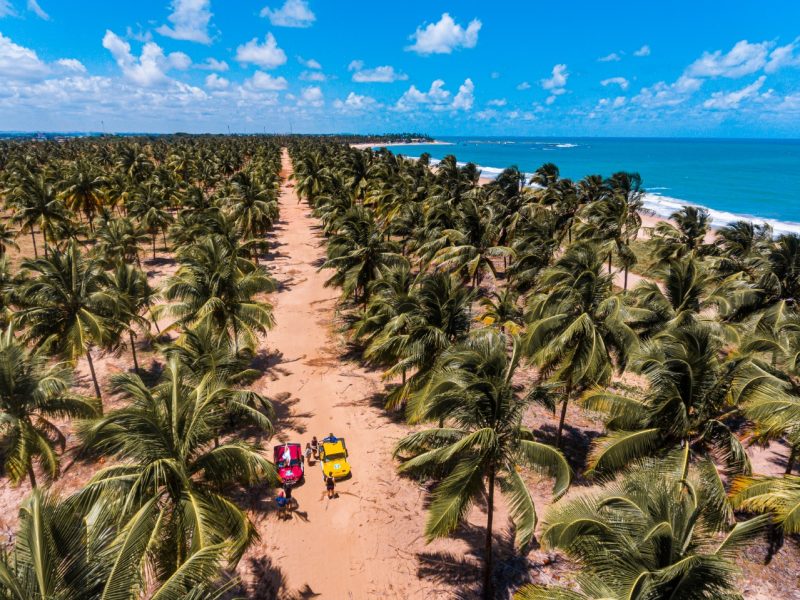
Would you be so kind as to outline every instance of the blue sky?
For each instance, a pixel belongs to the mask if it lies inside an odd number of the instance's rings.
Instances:
[[[338,132],[424,131],[434,135],[543,135],[800,137],[800,1],[621,1],[505,2],[439,1],[227,0],[145,0],[130,2],[43,0],[0,0],[0,130],[203,132]]]

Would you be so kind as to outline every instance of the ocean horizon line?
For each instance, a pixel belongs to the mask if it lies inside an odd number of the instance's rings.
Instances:
[[[533,140],[553,140],[561,138],[579,140],[630,140],[721,141],[766,142],[777,141],[800,142],[800,136],[772,136],[768,137],[754,136],[689,136],[685,135],[673,136],[645,135],[641,136],[619,135],[615,136],[603,135],[548,134],[538,135],[521,135],[505,134],[488,135],[476,134],[466,135],[444,134],[440,135],[428,134],[434,141],[445,141],[449,139],[466,140],[470,139],[485,140]],[[207,135],[256,136],[290,136],[294,135],[305,136],[361,136],[365,137],[390,135],[394,132],[376,133],[362,133],[342,131],[321,133],[317,132],[280,132],[214,131],[193,132],[181,130],[159,132],[155,131],[112,131],[90,130],[56,130],[52,129],[18,130],[0,130],[0,135],[33,136],[39,134],[52,135],[133,136],[161,136],[180,135],[203,136]]]

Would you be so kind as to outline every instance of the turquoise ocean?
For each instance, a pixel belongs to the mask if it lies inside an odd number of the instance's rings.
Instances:
[[[559,167],[561,176],[577,180],[589,174],[608,176],[617,171],[639,172],[646,192],[646,206],[660,216],[667,216],[686,203],[709,208],[715,226],[720,227],[733,220],[742,219],[770,222],[776,233],[800,231],[800,140],[709,139],[639,138],[524,138],[440,137],[447,145],[413,145],[391,147],[394,152],[415,158],[427,151],[437,161],[449,154],[454,154],[460,163],[473,162],[481,168],[482,176],[492,178],[508,166],[515,165],[526,173],[531,173],[544,163],[553,162]]]

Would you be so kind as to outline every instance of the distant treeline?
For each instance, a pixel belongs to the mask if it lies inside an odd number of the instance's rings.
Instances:
[[[145,141],[157,139],[168,141],[175,138],[195,138],[199,139],[230,136],[235,137],[266,138],[277,140],[282,144],[286,144],[295,139],[321,139],[348,144],[359,143],[402,143],[425,142],[433,141],[432,137],[426,134],[418,133],[388,133],[371,135],[341,134],[230,134],[193,134],[181,132],[170,134],[125,133],[107,134],[96,132],[62,133],[56,132],[8,132],[0,134],[0,140],[39,141],[64,141],[70,139],[86,138],[99,139],[115,139],[124,138],[131,141]]]

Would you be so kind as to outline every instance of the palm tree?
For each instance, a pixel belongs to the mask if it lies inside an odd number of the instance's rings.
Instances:
[[[13,484],[18,484],[27,474],[32,488],[37,487],[33,466],[33,460],[37,460],[48,481],[54,479],[59,473],[59,457],[55,450],[57,445],[63,451],[67,440],[52,418],[87,418],[95,416],[99,406],[92,401],[71,393],[72,370],[65,364],[49,364],[46,356],[39,351],[26,349],[16,338],[12,326],[0,331],[0,434],[2,441],[3,466]]]
[[[244,172],[239,172],[233,178],[234,195],[227,199],[230,210],[230,215],[244,239],[256,239],[264,236],[278,216],[278,205],[274,188],[272,189],[259,185],[250,175]]]
[[[156,245],[156,236],[160,230],[164,236],[164,245],[166,250],[166,240],[165,233],[168,226],[173,220],[172,214],[167,209],[167,203],[162,190],[156,188],[154,184],[149,184],[136,189],[129,199],[128,212],[130,216],[137,220],[139,226],[150,234],[152,242],[152,249],[153,259],[155,259]]]
[[[800,234],[783,234],[777,239],[777,243],[768,256],[770,270],[779,283],[779,297],[795,303],[800,296]]]
[[[381,267],[402,261],[397,244],[391,241],[386,241],[376,225],[373,211],[362,206],[358,206],[348,210],[338,224],[336,233],[329,238],[327,250],[327,261],[322,265],[321,269],[332,269],[336,272],[325,284],[340,286],[346,299],[352,297],[357,303],[360,299],[365,306],[369,299],[369,284],[380,275]]]
[[[747,283],[739,271],[721,279],[701,261],[691,255],[679,259],[671,260],[653,271],[658,280],[645,280],[639,283],[632,293],[636,308],[631,311],[630,324],[647,337],[666,329],[680,327],[686,323],[700,320],[725,323],[758,304],[759,291]],[[708,309],[715,309],[712,314]]]
[[[568,403],[576,391],[584,387],[605,384],[610,378],[614,364],[620,370],[624,370],[629,355],[638,345],[637,337],[624,320],[623,306],[619,298],[612,293],[612,282],[610,276],[603,273],[603,262],[592,245],[582,242],[571,246],[555,265],[542,272],[537,292],[529,297],[526,319],[528,324],[524,342],[525,352],[538,367],[542,376],[562,385],[564,389],[556,446],[560,448]]]
[[[210,376],[218,379],[227,385],[236,385],[257,378],[262,372],[249,368],[254,355],[252,349],[248,348],[236,350],[232,340],[226,336],[219,336],[207,322],[196,327],[184,331],[177,340],[163,347],[164,354],[169,358],[175,357],[197,381]]]
[[[479,320],[485,324],[497,327],[504,333],[518,334],[522,328],[523,311],[518,302],[520,295],[511,288],[507,287],[500,291],[494,291],[488,296],[481,298],[479,302],[483,310],[478,316]]]
[[[403,259],[396,264],[382,267],[380,277],[370,283],[370,299],[366,309],[353,320],[352,328],[355,338],[368,346],[392,320],[414,309],[417,305],[413,296],[412,288],[415,282],[415,277],[407,260]],[[395,357],[393,356],[386,361],[390,364],[394,362]]]
[[[560,178],[560,172],[558,167],[553,163],[544,163],[535,171],[530,179],[530,183],[541,188],[546,188],[557,183]]]
[[[507,496],[511,516],[516,526],[516,545],[524,548],[533,538],[536,522],[536,511],[530,492],[517,468],[525,466],[555,478],[554,496],[562,495],[569,485],[570,470],[562,454],[552,447],[535,441],[532,432],[522,425],[522,418],[531,400],[519,394],[521,388],[512,381],[521,354],[516,338],[512,338],[513,352],[509,357],[507,337],[498,332],[486,329],[443,352],[429,383],[414,396],[408,408],[411,419],[415,422],[443,421],[445,425],[410,434],[398,443],[394,454],[404,459],[399,470],[418,475],[431,475],[442,479],[432,496],[425,532],[428,541],[451,534],[465,518],[470,508],[478,498],[487,497],[487,522],[484,561],[483,598],[494,599],[492,552],[495,485]]]
[[[489,271],[497,278],[497,271],[491,258],[513,258],[514,252],[510,248],[498,245],[500,229],[494,222],[494,216],[487,204],[479,204],[480,200],[476,197],[463,200],[459,210],[457,228],[443,230],[439,239],[431,241],[428,245],[441,248],[434,254],[431,264],[452,272],[462,272],[475,288],[479,285],[483,271]],[[473,196],[486,195],[477,189],[472,192]],[[424,255],[426,251],[424,246],[418,251]]]
[[[104,205],[104,193],[108,183],[107,179],[96,172],[86,160],[80,160],[71,164],[61,187],[61,196],[64,200],[67,207],[74,211],[83,213],[92,232],[94,217]]]
[[[713,466],[703,461],[691,468],[688,453],[681,452],[662,461],[647,461],[629,469],[620,478],[575,498],[555,503],[545,515],[542,539],[544,547],[560,550],[581,566],[578,581],[580,591],[552,586],[533,585],[525,587],[515,595],[515,600],[671,600],[741,599],[735,561],[739,554],[766,525],[765,518],[759,517],[730,526],[732,515],[725,499],[725,492]]]
[[[146,242],[148,238],[147,234],[141,229],[129,218],[118,218],[109,221],[97,229],[96,236],[97,245],[95,251],[97,256],[108,266],[121,262],[134,262],[141,267],[141,262],[139,256],[139,245]]]
[[[731,502],[735,508],[746,511],[771,514],[775,523],[780,526],[784,534],[795,534],[800,533],[800,476],[786,475],[782,477],[739,477],[734,480],[731,490]]]
[[[308,203],[312,208],[316,206],[316,199],[321,193],[325,185],[325,180],[327,173],[327,168],[323,165],[322,154],[318,152],[310,152],[303,155],[302,160],[295,162],[295,170],[293,176],[297,184],[298,197],[305,197]]]
[[[609,433],[595,442],[589,460],[589,470],[619,469],[636,459],[678,447],[688,448],[692,455],[719,457],[730,474],[749,473],[749,460],[735,430],[739,406],[753,399],[782,395],[781,382],[750,362],[747,356],[723,356],[721,341],[707,324],[695,323],[681,326],[658,335],[642,345],[641,357],[634,362],[635,369],[644,374],[649,384],[642,397],[621,394],[599,389],[588,393],[581,402],[585,407],[607,413]]]
[[[236,485],[248,486],[261,481],[277,481],[275,469],[261,454],[259,447],[240,441],[211,444],[219,435],[230,410],[229,401],[232,391],[209,376],[197,383],[189,380],[185,370],[176,359],[171,358],[159,383],[150,389],[137,374],[121,374],[113,377],[112,388],[126,399],[126,405],[82,426],[80,432],[88,448],[125,460],[124,464],[104,468],[94,476],[81,493],[87,499],[101,498],[116,505],[127,528],[138,527],[140,523],[157,523],[158,539],[152,541],[152,552],[159,574],[170,575],[187,562],[196,552],[226,543],[232,544],[231,556],[234,565],[257,535],[245,512],[231,500],[230,495]],[[258,418],[263,427],[269,428],[269,421],[263,415]]]
[[[135,328],[142,329],[145,333],[149,333],[149,321],[141,314],[145,308],[149,308],[154,300],[155,292],[149,285],[145,273],[135,266],[120,262],[108,277],[109,292],[113,297],[114,301],[113,306],[114,313],[113,322],[121,329],[118,335],[112,335],[113,341],[119,343],[122,332],[127,330],[135,371],[139,371],[135,341],[136,336]]]
[[[707,209],[693,206],[685,206],[681,209],[671,214],[670,218],[675,224],[665,221],[660,221],[653,229],[652,235],[648,243],[652,247],[654,256],[661,262],[682,258],[687,255],[698,256],[708,254],[712,246],[705,243],[705,237],[708,232],[711,222],[711,218]]]
[[[8,203],[15,210],[10,220],[21,227],[20,231],[28,230],[32,240],[35,258],[39,258],[34,230],[37,225],[42,234],[45,255],[48,255],[48,235],[52,237],[57,227],[69,219],[63,203],[59,197],[53,180],[45,174],[39,174],[24,177],[8,194]]]
[[[635,264],[636,258],[630,248],[631,243],[635,240],[641,227],[641,214],[644,204],[644,191],[641,187],[641,177],[635,173],[617,172],[604,183],[609,192],[585,207],[586,228],[582,235],[597,240],[598,238],[607,239],[623,264],[624,274],[624,284],[623,289],[627,290],[628,273],[629,267]],[[610,274],[612,265],[612,251],[608,252],[608,269]]]
[[[474,294],[447,273],[436,273],[422,276],[412,289],[409,298],[401,299],[402,303],[374,336],[364,354],[366,361],[389,367],[384,375],[387,379],[402,376],[403,383],[389,394],[386,408],[395,408],[404,404],[411,393],[425,385],[439,355],[451,345],[464,339],[470,328],[469,310]],[[408,372],[413,374],[406,380]]]
[[[716,233],[716,240],[720,255],[715,264],[715,269],[725,276],[741,272],[746,273],[751,279],[755,280],[759,277],[766,266],[767,257],[773,242],[772,228],[767,224],[759,225],[749,221],[736,221],[718,229]]]
[[[27,328],[23,337],[45,351],[64,357],[73,362],[84,355],[88,362],[97,398],[102,398],[91,354],[92,348],[106,343],[113,324],[113,298],[108,292],[108,279],[97,260],[83,256],[74,241],[68,244],[64,252],[56,251],[50,257],[24,261],[21,266],[34,275],[19,291],[18,302],[21,308],[15,315],[15,320]]]
[[[6,223],[0,223],[0,259],[2,259],[6,254],[9,247],[19,250],[19,248],[15,241],[16,234],[7,227]]]
[[[236,255],[236,251],[217,236],[211,236],[179,253],[181,266],[174,276],[168,280],[161,295],[172,303],[161,308],[176,318],[183,327],[194,327],[207,322],[218,335],[232,336],[237,348],[241,338],[247,346],[255,347],[257,334],[263,334],[274,325],[271,304],[256,298],[259,294],[275,291],[275,284],[264,268]]]
[[[151,534],[159,523],[153,519],[140,519],[134,527],[119,529],[113,521],[113,508],[100,503],[86,511],[72,497],[62,501],[56,496],[36,489],[22,505],[13,550],[0,556],[0,594],[7,600],[67,600],[73,598],[84,600],[106,600],[110,598],[137,598],[146,596],[152,600],[221,600],[233,587],[235,580],[223,578],[223,564],[229,551],[229,545],[208,546],[198,551],[164,582],[155,582],[142,566],[158,537]]]

